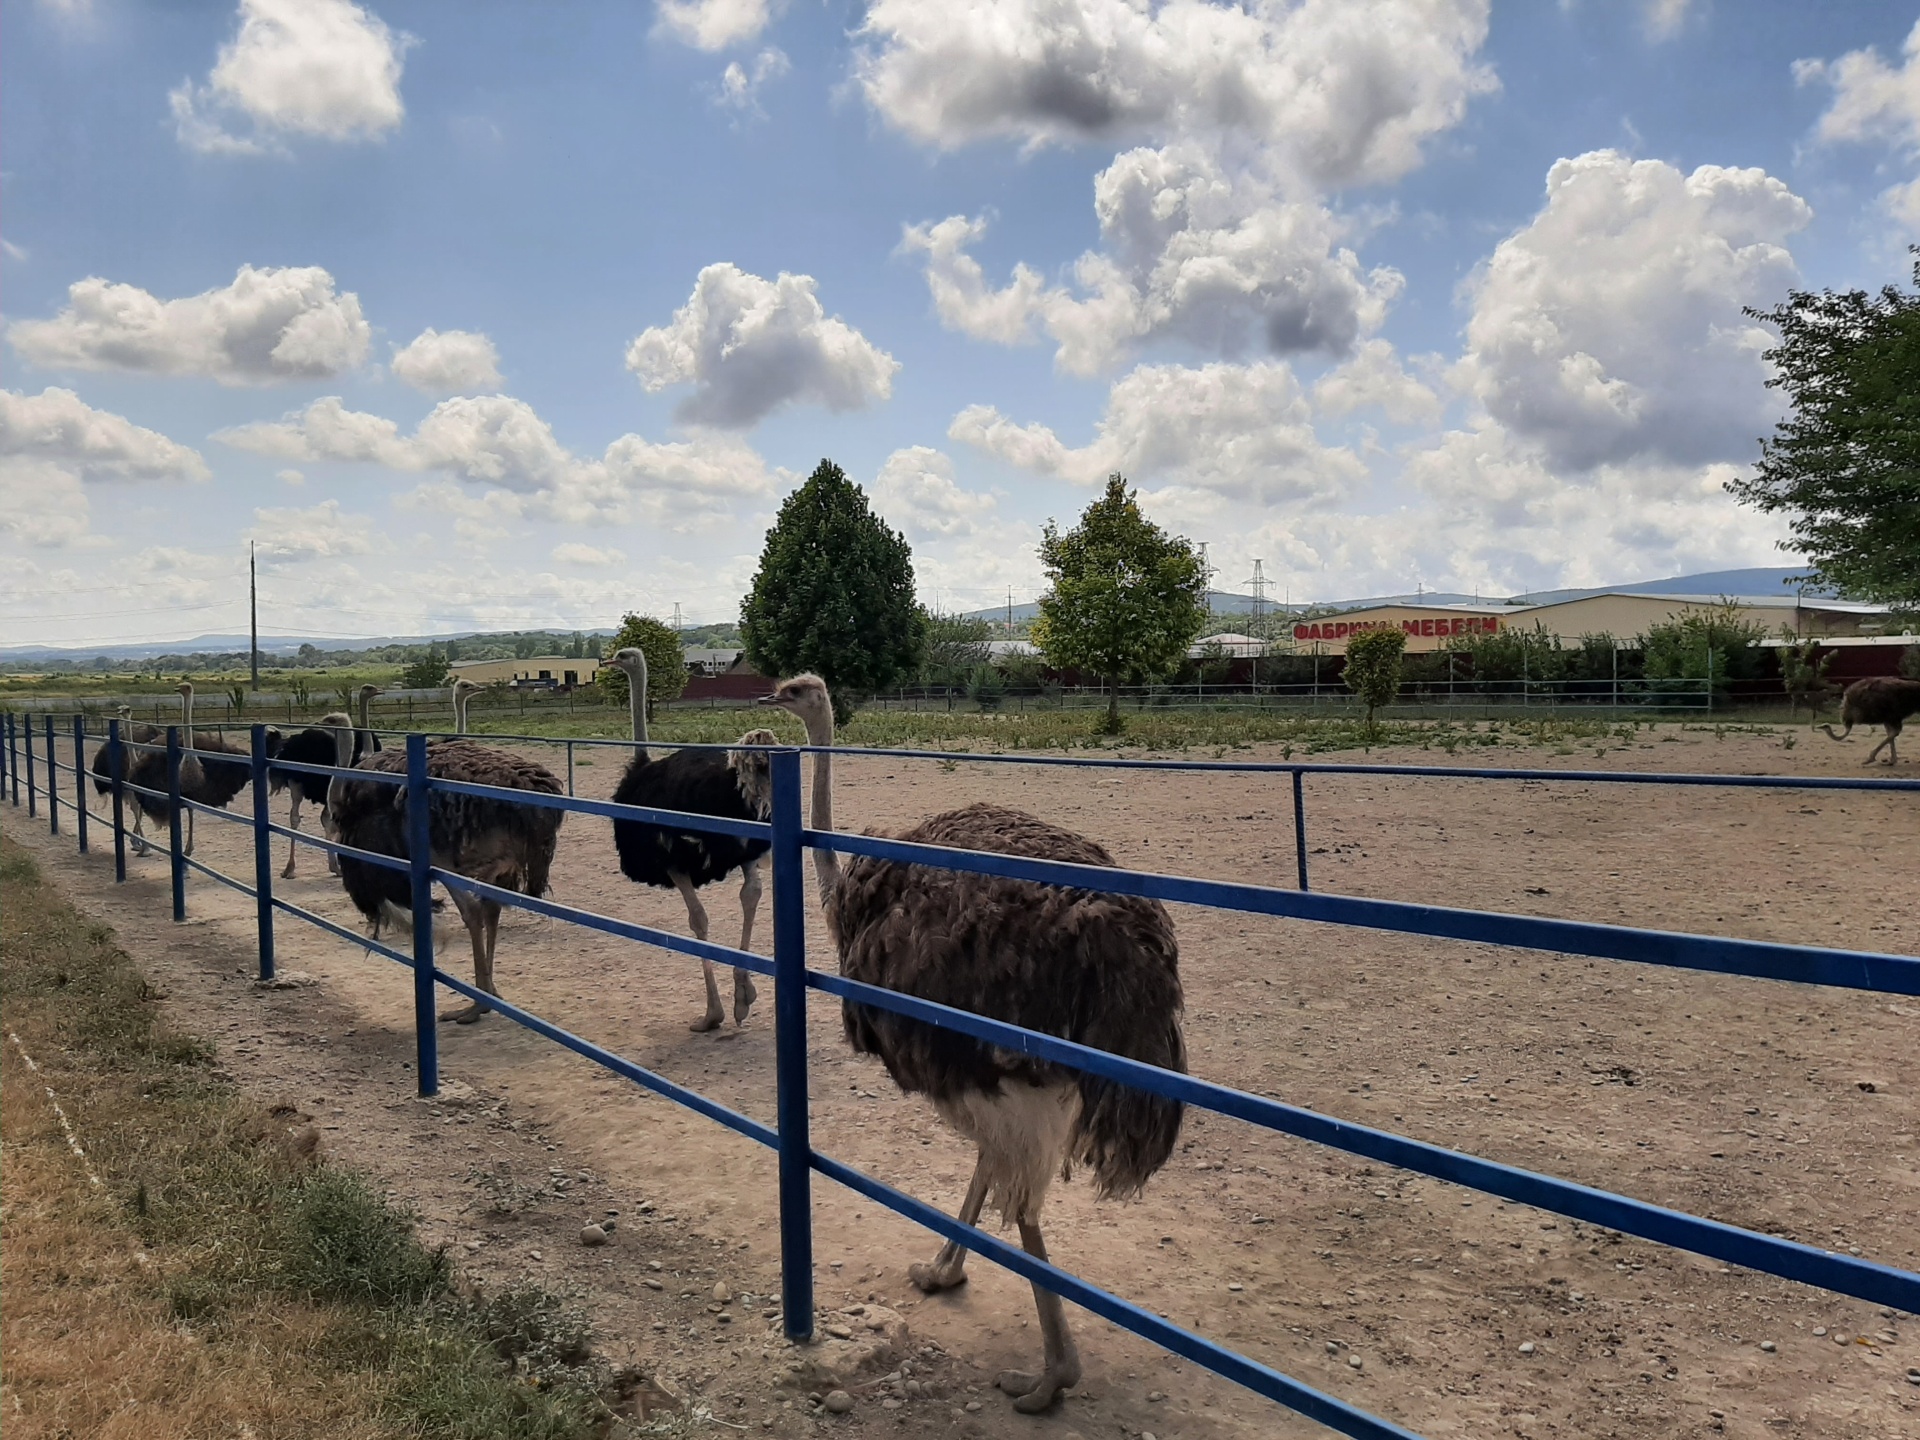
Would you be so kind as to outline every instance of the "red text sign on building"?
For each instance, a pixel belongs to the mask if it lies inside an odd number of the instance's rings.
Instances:
[[[1502,619],[1492,616],[1444,616],[1409,619],[1398,622],[1400,628],[1410,637],[1444,637],[1497,633],[1502,627]],[[1352,635],[1374,630],[1392,628],[1394,621],[1340,621],[1298,624],[1292,629],[1295,641],[1343,640]]]

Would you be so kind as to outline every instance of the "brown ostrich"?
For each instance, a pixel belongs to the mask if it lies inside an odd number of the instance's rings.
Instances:
[[[1837,735],[1830,724],[1820,726],[1832,739],[1845,740],[1855,725],[1881,725],[1886,731],[1885,739],[1875,745],[1863,763],[1871,766],[1882,747],[1887,749],[1889,767],[1897,762],[1896,742],[1906,719],[1920,712],[1920,680],[1884,676],[1861,679],[1850,684],[1843,693],[1840,716],[1844,729]]]
[[[1170,919],[1159,902],[858,857],[842,869],[834,853],[813,850],[825,915],[845,976],[1181,1072],[1186,1069],[1177,945]],[[1078,1163],[1090,1168],[1100,1197],[1135,1195],[1171,1155],[1184,1112],[1181,1103],[849,1001],[842,1007],[846,1037],[857,1052],[878,1055],[902,1091],[925,1094],[945,1120],[978,1147],[978,1161],[958,1219],[972,1225],[988,1201],[1018,1227],[1024,1249],[1046,1260],[1039,1215],[1050,1180]],[[977,804],[931,817],[898,837],[906,841],[1104,866],[1115,862],[1101,845],[1029,814],[997,805]],[[1081,1367],[1058,1296],[1033,1285],[1044,1342],[1042,1372],[1004,1372],[995,1381],[1024,1413],[1045,1410],[1080,1379]],[[800,716],[815,747],[833,744],[832,707],[826,685],[815,675],[784,680],[764,701]],[[910,1267],[910,1280],[927,1293],[964,1283],[966,1249],[949,1241],[931,1263]],[[815,752],[811,826],[832,830],[830,756]]]
[[[213,732],[193,732],[193,685],[185,680],[176,688],[182,699],[180,790],[183,799],[223,810],[251,782],[250,750],[239,748]],[[157,795],[133,793],[137,808],[132,839],[136,854],[145,854],[150,847],[144,835],[143,817],[159,823],[169,819],[167,757],[163,748],[134,752],[123,775],[128,783],[161,793]],[[194,850],[195,810],[184,807],[185,829],[183,854],[190,856]],[[268,730],[269,754],[278,751],[280,740],[278,731]],[[151,731],[151,743],[164,743],[164,731]]]
[[[428,801],[432,865],[490,884],[537,897],[546,892],[563,812],[556,809],[435,791]],[[400,859],[408,858],[406,786],[335,776],[326,802],[340,843]],[[427,770],[433,778],[554,795],[564,794],[564,784],[546,767],[504,751],[459,738],[427,744]],[[383,922],[410,923],[412,894],[408,874],[341,855],[339,873],[350,898],[378,934]],[[501,907],[498,902],[454,888],[452,898],[472,941],[476,988],[494,995],[494,953]],[[407,767],[405,751],[388,750],[366,756],[354,769],[404,775]],[[491,1007],[479,1001],[441,1015],[462,1024],[478,1020]],[[336,728],[337,765],[344,769],[351,763],[352,733]]]

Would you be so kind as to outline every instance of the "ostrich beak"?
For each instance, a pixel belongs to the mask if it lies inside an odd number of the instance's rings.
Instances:
[[[756,703],[760,706],[783,706],[785,702],[777,693],[771,693],[759,698]]]

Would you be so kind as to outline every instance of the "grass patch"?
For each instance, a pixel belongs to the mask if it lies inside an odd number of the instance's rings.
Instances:
[[[1,1321],[8,1435],[80,1435],[164,1440],[214,1434],[447,1437],[456,1440],[586,1440],[614,1429],[609,1368],[593,1356],[585,1315],[538,1291],[506,1291],[488,1298],[460,1289],[445,1255],[421,1245],[412,1219],[357,1173],[312,1159],[318,1132],[291,1106],[262,1110],[214,1072],[210,1047],[165,1025],[154,992],[107,928],[87,921],[56,896],[22,848],[0,839],[0,1008],[41,1071],[36,1077],[8,1044],[4,1104],[6,1199],[0,1265],[7,1301]],[[56,1092],[103,1184],[97,1189],[66,1144],[42,1084]]]

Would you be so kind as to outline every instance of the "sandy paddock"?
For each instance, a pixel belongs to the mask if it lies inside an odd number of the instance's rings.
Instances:
[[[871,1388],[850,1417],[815,1423],[775,1382],[787,1358],[765,1297],[778,1291],[773,1155],[497,1019],[440,1031],[443,1070],[467,1104],[412,1102],[409,980],[400,969],[291,921],[279,926],[280,963],[317,983],[263,992],[252,988],[252,901],[195,876],[187,926],[166,922],[164,860],[132,861],[133,884],[114,888],[105,844],[84,861],[9,806],[1,814],[81,907],[111,923],[236,1076],[318,1115],[335,1154],[385,1176],[484,1280],[526,1275],[592,1299],[607,1348],[692,1382],[720,1417],[763,1433],[808,1434],[816,1423],[861,1433],[1215,1437],[1325,1432],[1075,1310],[1086,1381],[1052,1418],[1019,1417],[986,1384],[997,1369],[1039,1358],[1027,1286],[977,1260],[966,1288],[924,1300],[904,1280],[935,1239],[823,1180],[814,1187],[821,1306],[883,1300],[906,1316],[927,1394],[885,1409]],[[1079,1182],[1056,1188],[1046,1214],[1055,1261],[1199,1331],[1429,1436],[1920,1437],[1920,1321],[1600,1231],[1195,1112],[1175,1158],[1136,1204],[1095,1204]],[[1763,1230],[1920,1269],[1920,1002],[1176,907],[1194,1073],[1334,1114]],[[1920,796],[1318,776],[1307,783],[1316,890],[1915,954],[1920,947]],[[1113,772],[882,759],[846,760],[836,770],[839,824],[890,829],[975,797],[1013,803],[1094,835],[1126,866],[1288,885],[1293,875],[1286,777]],[[508,998],[767,1122],[774,1112],[770,984],[745,1030],[689,1034],[702,1002],[695,962],[521,915],[503,924],[498,977]],[[948,1209],[959,1201],[972,1156],[922,1105],[898,1096],[879,1065],[845,1052],[836,1008],[812,997],[814,1144]],[[1460,764],[1856,775],[1863,747],[1673,728],[1595,754],[1502,749]],[[575,816],[563,827],[556,899],[683,931],[680,901],[620,876],[606,822]],[[351,924],[347,901],[310,850],[285,896]],[[250,875],[249,832],[202,821],[197,858]],[[585,1251],[573,1239],[582,1217],[621,1209],[615,1245]],[[733,936],[736,887],[707,891],[717,939]],[[609,794],[617,760],[578,768],[581,794]],[[741,1294],[722,1323],[708,1294],[716,1277]],[[814,963],[831,954],[809,906]]]

